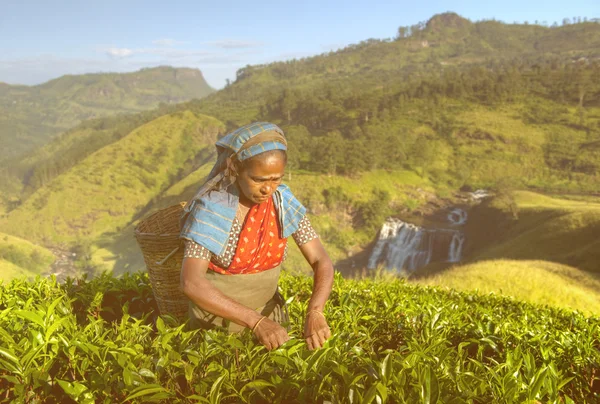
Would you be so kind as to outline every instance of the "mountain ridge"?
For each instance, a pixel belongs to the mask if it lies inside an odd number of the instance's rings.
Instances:
[[[155,68],[148,68],[128,73],[94,73],[82,75],[66,75],[35,86],[13,85],[0,86],[0,139],[6,146],[0,154],[0,161],[20,156],[30,150],[43,145],[58,133],[66,130],[87,119],[123,113],[139,112],[158,107],[160,103],[177,103],[205,96],[214,91],[206,82],[200,70],[188,68],[175,68],[162,66]]]

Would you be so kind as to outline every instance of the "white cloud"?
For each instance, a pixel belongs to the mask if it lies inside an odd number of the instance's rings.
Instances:
[[[171,58],[182,58],[196,56],[209,56],[216,55],[216,53],[202,50],[186,49],[175,49],[162,47],[150,48],[138,48],[134,49],[126,48],[119,48],[112,47],[103,49],[103,52],[109,56],[115,58],[119,58],[130,57],[136,55],[142,55],[157,56]]]
[[[180,46],[183,42],[167,38],[153,40],[151,46],[137,48],[108,44],[95,46],[95,55],[81,58],[71,58],[53,54],[42,54],[26,58],[12,58],[5,54],[0,56],[0,81],[32,85],[41,83],[66,74],[77,74],[107,72],[124,72],[137,70],[142,67],[151,67],[163,65],[198,68],[202,70],[204,76],[212,86],[218,88],[223,86],[226,78],[234,80],[236,70],[246,65],[261,63],[263,54],[266,49],[261,48],[264,44],[254,41],[245,41],[228,39],[205,42],[196,48],[188,46]]]
[[[106,50],[106,52],[109,56],[114,57],[120,58],[127,57],[133,55],[134,51],[130,49],[126,48],[110,48]]]

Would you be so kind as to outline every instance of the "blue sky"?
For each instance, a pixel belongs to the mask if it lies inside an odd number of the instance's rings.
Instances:
[[[336,0],[222,1],[86,0],[0,0],[0,81],[15,84],[37,84],[62,75],[112,71],[122,72],[160,65],[199,67],[211,86],[221,89],[227,78],[233,80],[237,69],[246,65],[304,57],[337,49],[370,38],[389,38],[395,36],[398,27],[428,20],[434,14],[453,11],[473,21],[493,18],[507,22],[562,22],[563,18],[583,17],[600,18],[600,0],[572,0],[567,2],[554,0],[507,0],[491,4],[483,0],[443,1],[368,1]]]

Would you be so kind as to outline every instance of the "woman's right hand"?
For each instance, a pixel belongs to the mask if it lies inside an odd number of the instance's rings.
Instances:
[[[286,329],[278,323],[267,318],[264,318],[254,330],[254,334],[257,338],[259,342],[269,350],[276,349],[286,342],[290,339]]]

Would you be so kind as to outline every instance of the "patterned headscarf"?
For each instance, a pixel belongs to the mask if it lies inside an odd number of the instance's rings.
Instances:
[[[204,183],[192,200],[198,199],[213,190],[223,190],[228,188],[236,180],[232,174],[234,170],[231,166],[236,160],[241,162],[249,158],[270,150],[287,150],[287,142],[281,129],[275,124],[264,122],[256,122],[242,127],[228,134],[216,142],[216,147],[218,156],[216,162]],[[189,202],[186,206],[190,206]]]
[[[270,150],[287,150],[287,142],[281,129],[275,124],[264,122],[257,122],[242,127],[228,134],[216,142],[218,156],[215,164],[204,183],[194,197],[186,204],[182,218],[182,238],[193,240],[218,255],[225,249],[225,244],[235,216],[239,199],[237,188],[232,186],[235,181],[232,164],[236,161],[242,161]],[[306,210],[302,204],[296,199],[288,186],[281,184],[274,193],[273,198],[278,212],[282,237],[287,237],[295,231]]]

